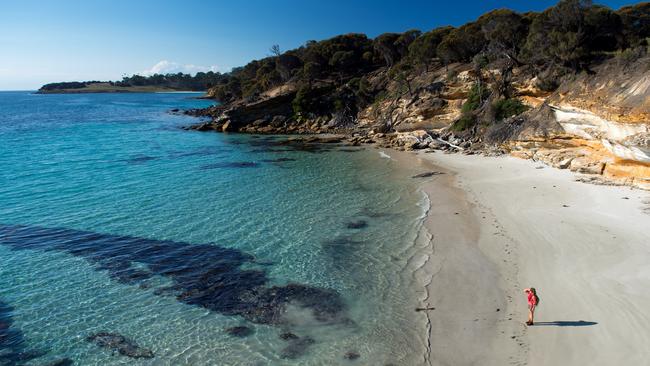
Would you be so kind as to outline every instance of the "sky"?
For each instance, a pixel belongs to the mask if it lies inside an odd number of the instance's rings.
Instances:
[[[504,7],[519,11],[542,10],[554,4],[556,0],[457,0],[453,1],[321,0],[233,0],[229,1],[185,0],[0,0],[0,90],[33,90],[48,82],[91,80],[119,80],[125,75],[176,72],[220,71],[226,72],[251,60],[268,56],[271,45],[278,44],[282,51],[298,47],[309,40],[319,40],[345,33],[366,33],[370,38],[386,32],[400,32],[410,29],[428,30],[445,25],[459,26],[491,10]],[[603,0],[595,2],[616,8],[636,2],[628,0]]]

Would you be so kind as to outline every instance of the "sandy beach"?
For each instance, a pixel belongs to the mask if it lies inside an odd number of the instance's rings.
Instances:
[[[425,171],[439,171],[445,173],[424,179],[422,188],[429,196],[431,207],[424,226],[431,239],[431,256],[427,261],[426,296],[423,302],[430,325],[429,358],[425,363],[433,365],[620,365],[645,364],[650,356],[650,317],[648,313],[650,277],[650,192],[626,187],[599,186],[576,182],[576,174],[511,157],[493,158],[455,154],[410,153]],[[536,315],[536,326],[526,327],[527,307],[523,288],[536,287],[541,300]]]

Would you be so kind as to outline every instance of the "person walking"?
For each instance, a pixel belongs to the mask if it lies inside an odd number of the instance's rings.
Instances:
[[[528,321],[525,323],[528,325],[534,325],[534,314],[536,306],[539,304],[539,298],[538,296],[535,288],[531,287],[532,288],[527,288],[523,291],[526,293],[527,297],[529,312]]]

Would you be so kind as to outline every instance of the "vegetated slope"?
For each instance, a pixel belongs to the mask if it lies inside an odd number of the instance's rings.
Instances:
[[[103,81],[63,82],[46,84],[37,91],[42,94],[53,93],[95,93],[118,92],[136,92],[169,91],[179,90],[186,91],[206,91],[214,85],[218,84],[225,76],[221,73],[209,71],[208,73],[200,72],[193,76],[189,74],[178,73],[174,74],[156,74],[149,76],[134,75],[129,77],[125,77],[120,81]]]
[[[221,106],[189,112],[212,117],[210,121],[193,127],[200,130],[234,131],[257,133],[305,133],[336,132],[350,135],[355,143],[363,142],[409,149],[429,147],[471,151],[503,151],[545,161],[555,166],[615,178],[619,182],[641,186],[650,186],[648,131],[650,108],[648,38],[650,34],[650,2],[614,10],[583,0],[564,0],[542,12],[521,14],[505,9],[494,10],[458,28],[442,27],[426,32],[412,30],[402,33],[385,33],[371,40],[362,34],[348,34],[321,41],[310,41],[300,48],[277,54],[234,69],[209,90],[208,96],[221,102]]]

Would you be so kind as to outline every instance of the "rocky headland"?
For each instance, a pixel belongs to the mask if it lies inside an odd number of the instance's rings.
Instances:
[[[646,56],[628,67],[621,66],[616,58],[596,67],[593,74],[576,76],[553,92],[545,92],[536,85],[537,79],[526,67],[513,69],[513,95],[528,107],[526,111],[493,124],[465,131],[454,128],[462,116],[462,109],[478,76],[470,64],[456,64],[421,74],[412,81],[414,92],[373,104],[359,111],[353,123],[341,125],[334,114],[305,119],[296,119],[290,106],[296,95],[296,86],[284,85],[251,102],[240,101],[208,108],[184,111],[190,115],[210,118],[187,128],[202,131],[233,132],[263,134],[294,134],[307,135],[302,140],[310,142],[342,140],[352,145],[368,144],[402,150],[421,150],[493,155],[508,154],[522,158],[535,160],[560,169],[567,169],[587,175],[586,181],[605,184],[621,184],[650,189],[650,77],[647,70],[650,58]],[[480,71],[488,89],[498,82],[498,68]],[[384,69],[377,73],[378,80],[390,70]],[[390,129],[377,121],[391,120]],[[387,91],[399,86],[388,84]],[[318,138],[319,134],[338,135]]]
[[[221,103],[208,109],[190,110],[184,113],[208,119],[187,128],[194,130],[262,134],[336,135],[353,145],[366,144],[403,150],[425,150],[494,155],[507,154],[587,175],[580,178],[591,183],[625,185],[650,189],[650,60],[647,43],[650,27],[627,29],[626,24],[635,21],[650,24],[650,4],[644,3],[615,11],[577,1],[564,1],[541,13],[519,14],[505,10],[497,10],[459,28],[439,28],[426,33],[411,31],[400,34],[387,33],[371,40],[362,35],[350,34],[319,42],[311,42],[298,49],[251,63],[235,70],[219,84],[209,89],[207,96]],[[559,30],[576,33],[583,52],[576,54],[555,49],[567,43],[557,44],[539,37]],[[606,16],[615,18],[615,27],[590,18]],[[570,25],[552,20],[557,16],[576,16]],[[593,34],[587,36],[574,29],[589,26]],[[509,31],[522,33],[515,37]]]

